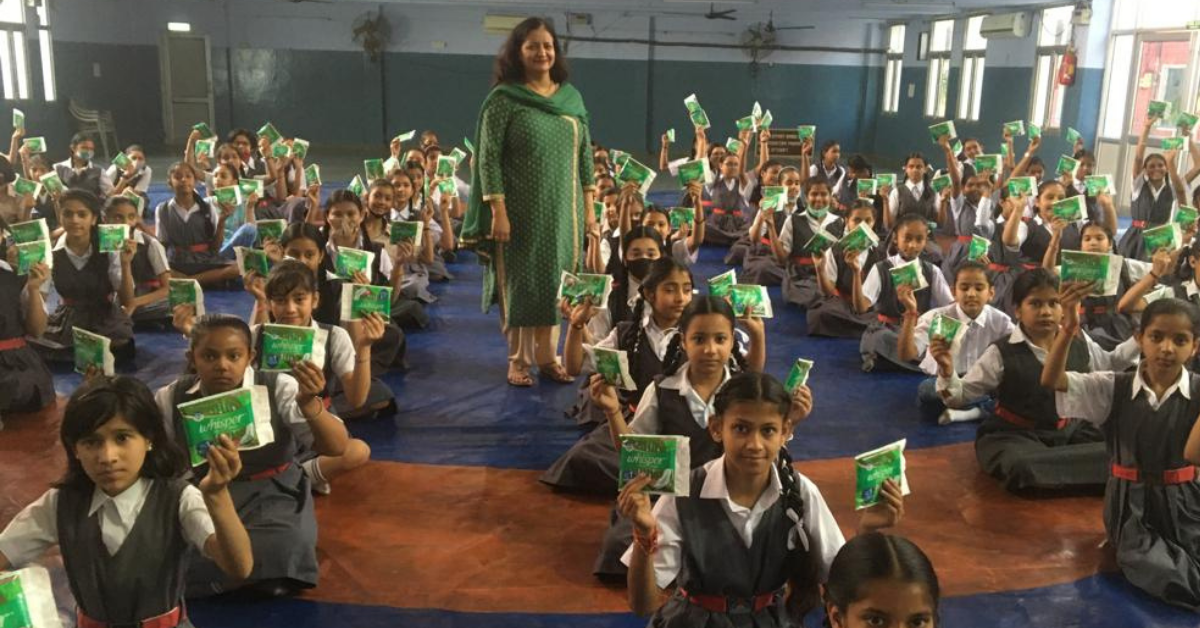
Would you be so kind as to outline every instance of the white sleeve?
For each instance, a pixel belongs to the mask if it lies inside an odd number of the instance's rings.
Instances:
[[[211,559],[204,551],[206,542],[215,532],[215,526],[199,489],[189,484],[184,489],[180,497],[178,516],[185,540],[203,555]]]
[[[295,433],[297,427],[302,427],[304,432],[308,432],[308,423],[295,400],[299,390],[297,381],[288,373],[278,373],[275,389],[275,399],[277,407],[285,423],[293,427]]]
[[[995,226],[992,205],[993,201],[990,198],[986,197],[981,200],[979,205],[976,209],[976,219],[974,224],[975,234],[989,238],[993,236]]]
[[[901,186],[907,188],[905,183],[901,183],[897,186],[892,188],[888,195],[888,208],[890,217],[894,219],[897,214],[899,206],[899,190]]]
[[[393,261],[391,255],[389,255],[386,248],[381,248],[376,254],[379,261],[379,271],[383,278],[387,280],[390,286],[393,269]],[[372,281],[376,281],[380,278],[371,277]],[[436,237],[433,245],[436,247]]]
[[[689,252],[687,245],[687,240],[682,238],[673,242],[671,246],[672,257],[678,262],[686,266],[694,265],[698,258],[699,248],[694,252]]]
[[[834,251],[832,247],[823,252],[822,259],[821,272],[829,282],[836,286],[838,271]]]
[[[923,357],[928,347],[928,330],[935,313],[932,309],[924,313],[919,316],[918,321],[914,329],[913,336],[913,340],[919,357]]]
[[[163,418],[166,431],[168,436],[174,437],[174,409],[172,406],[172,400],[174,393],[174,387],[178,385],[178,382],[173,382],[160,388],[155,393],[154,398],[157,405]]]
[[[1129,277],[1130,282],[1135,283],[1139,281],[1153,268],[1151,262],[1146,262],[1139,260],[1126,257],[1124,261]]]
[[[327,356],[333,373],[340,378],[344,378],[352,374],[355,368],[356,352],[351,338],[347,330],[338,326],[331,328],[330,347],[331,355]]]
[[[1018,226],[1018,243],[1016,247],[1011,247],[1007,245],[1003,247],[1010,252],[1019,252],[1021,247],[1027,239],[1028,235],[1029,224],[1023,221]]]
[[[813,482],[803,475],[796,473],[799,491],[805,506],[803,525],[809,539],[809,552],[817,557],[820,582],[826,582],[830,567],[835,557],[845,543],[845,539],[833,515],[819,490]]]
[[[15,569],[38,558],[47,550],[58,543],[57,522],[58,489],[50,489],[35,501],[22,509],[0,534],[0,552]]]
[[[1085,331],[1083,335],[1088,349],[1092,371],[1123,371],[1132,366],[1136,365],[1140,358],[1141,352],[1140,348],[1135,337],[1130,337],[1115,347],[1111,352],[1105,350],[1096,343],[1092,339]]]
[[[881,280],[878,266],[873,265],[862,285],[862,295],[870,304],[874,305],[878,298],[881,290]]]
[[[778,240],[784,251],[790,256],[793,249],[793,232],[792,224],[795,214],[790,214],[784,220]]]
[[[628,425],[632,433],[643,435],[659,435],[661,430],[657,409],[657,383],[652,382],[646,389],[638,405],[633,418]]]
[[[169,202],[164,201],[157,206],[154,211],[156,234],[157,239],[165,246],[170,244],[167,230],[164,225],[163,219],[165,211],[170,211]]]
[[[1067,372],[1068,390],[1055,392],[1056,409],[1059,415],[1065,418],[1074,418],[1084,420],[1099,425],[1106,422],[1111,410],[1114,381],[1114,374],[1110,372],[1093,372],[1087,373]]]
[[[1137,200],[1146,182],[1145,174],[1143,173],[1133,178],[1131,188],[1131,200]]]
[[[148,258],[152,269],[156,276],[169,271],[169,265],[166,254],[165,248],[158,239],[147,237]]]
[[[653,556],[656,584],[661,589],[666,589],[677,577],[680,569],[682,550],[682,541],[677,508],[674,495],[662,495],[652,510],[657,523],[658,537],[658,548]],[[620,560],[627,566],[631,565],[634,548],[632,543]]]
[[[948,407],[956,407],[973,401],[988,395],[997,389],[1003,377],[1004,371],[1003,361],[998,349],[994,345],[990,345],[977,362],[973,364],[961,379],[955,371],[950,378],[937,377],[936,390],[940,393],[949,393],[943,398]]]
[[[931,307],[942,307],[950,304],[954,302],[954,298],[951,290],[941,269],[937,266],[933,266],[933,282],[930,288],[933,291],[931,295]]]
[[[606,337],[615,327],[612,321],[612,315],[608,307],[598,311],[588,323],[587,328],[591,338],[599,338]]]
[[[618,345],[618,330],[614,327],[606,337],[600,341],[592,346],[609,349],[617,349]]]
[[[106,255],[109,257],[108,272],[109,278],[114,292],[119,293],[122,281],[123,273],[121,261],[118,253],[97,253],[93,254]]]
[[[146,165],[143,170],[134,189],[138,192],[143,194],[147,193],[152,180],[152,170],[150,166]]]

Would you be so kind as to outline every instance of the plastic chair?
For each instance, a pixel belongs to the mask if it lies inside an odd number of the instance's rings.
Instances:
[[[89,110],[73,99],[69,99],[69,111],[76,122],[76,127],[79,132],[92,134],[99,140],[106,159],[110,158],[113,154],[112,150],[120,150],[120,145],[116,132],[115,123],[111,111]],[[109,136],[112,140],[112,145],[110,149]]]

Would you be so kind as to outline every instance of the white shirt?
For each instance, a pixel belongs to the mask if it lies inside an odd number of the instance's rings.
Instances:
[[[169,271],[169,266],[166,253],[165,248],[159,240],[153,237],[148,236],[138,229],[131,228],[132,238],[137,244],[145,244],[147,247],[146,253],[153,272],[156,276]]]
[[[1068,391],[1056,391],[1056,406],[1061,415],[1084,420],[1100,425],[1106,422],[1111,414],[1115,379],[1114,372],[1067,373]],[[1160,398],[1144,383],[1140,366],[1133,376],[1131,399],[1135,399],[1141,394],[1145,395],[1152,409],[1157,411],[1163,403],[1173,395],[1178,394],[1189,400],[1191,395],[1190,374],[1186,368],[1182,369],[1178,380],[1171,385]]]
[[[836,285],[838,278],[838,271],[837,260],[834,253],[833,247],[825,251],[822,257],[822,264],[821,269],[823,274],[828,281]],[[875,247],[870,247],[858,252],[857,257],[857,263],[861,273],[864,265],[870,252]],[[849,298],[849,295],[843,295],[844,297]]]
[[[655,321],[651,311],[647,308],[641,323],[643,329],[650,348],[660,361],[664,360],[667,349],[671,341],[678,332],[678,327],[671,327],[665,330],[660,328]],[[618,349],[618,330],[614,327],[610,333],[595,346],[614,350]],[[631,359],[636,357],[631,355]]]
[[[936,386],[938,393],[947,392],[948,396],[943,395],[947,406],[954,407],[974,401],[995,391],[1003,379],[1004,367],[999,349],[994,345],[989,345],[978,361],[973,364],[962,379],[955,372],[949,379],[938,376]],[[1106,351],[1092,340],[1085,332],[1083,336],[1088,351],[1091,371],[1121,371],[1137,363],[1140,356],[1140,348],[1133,337],[1120,344],[1111,352]],[[1026,343],[1039,362],[1044,364],[1047,351],[1035,345],[1027,339],[1021,327],[1017,326],[1008,339],[1009,344]]]
[[[1133,178],[1132,185],[1131,200],[1136,201],[1140,196],[1143,190],[1148,190],[1151,196],[1153,201],[1157,201],[1162,192],[1171,185],[1169,179],[1164,179],[1163,184],[1156,190],[1143,173]],[[1174,209],[1178,204],[1178,199],[1174,199],[1172,210],[1173,215]]]
[[[185,210],[178,206],[173,197],[165,203],[159,205],[155,211],[155,220],[158,227],[158,238],[166,246],[172,245],[169,239],[168,231],[165,227],[163,212],[174,212],[177,217],[186,222],[191,215],[205,209],[204,205],[196,201],[190,209]],[[207,208],[209,219],[215,229],[219,221],[219,215],[214,205],[210,204]]]
[[[936,361],[927,351],[929,341],[928,330],[933,318],[939,314],[961,321],[966,321],[966,329],[963,333],[957,353],[954,357],[955,371],[959,374],[965,374],[970,366],[976,363],[991,344],[1007,336],[1017,329],[1009,315],[987,304],[976,318],[972,319],[965,314],[958,303],[950,305],[932,309],[921,315],[914,330],[914,341],[918,354],[924,355],[919,367],[927,374],[936,376],[938,369]]]
[[[680,238],[670,242],[670,249],[672,258],[686,266],[694,265],[698,259],[699,251],[699,247],[694,251],[689,250],[686,238]]]
[[[421,219],[417,212],[410,206],[402,210],[392,209],[389,215],[389,221],[415,221]],[[435,219],[431,219],[428,224],[428,229],[436,249],[444,231],[442,225]],[[418,246],[422,245],[418,242]]]
[[[324,346],[327,341],[330,349],[325,358],[333,374],[340,378],[345,378],[353,373],[356,354],[355,348],[347,330],[339,326],[332,326],[329,332],[322,328],[314,320],[310,322],[310,327],[317,330],[314,339],[314,343]],[[251,327],[252,337],[252,345],[257,346],[257,338],[261,325],[259,324]]]
[[[779,243],[788,255],[792,254],[795,243],[793,241],[793,231],[792,220],[798,217],[803,217],[808,223],[809,228],[814,232],[818,229],[828,230],[829,226],[841,220],[841,218],[832,212],[828,211],[822,219],[818,220],[808,211],[806,210],[798,213],[794,212],[789,214],[783,223],[779,237]],[[798,244],[803,247],[807,242]]]
[[[0,534],[0,552],[15,567],[30,563],[59,542],[57,519],[59,490],[54,487],[23,509]],[[99,522],[102,540],[110,556],[116,554],[132,530],[148,496],[150,487],[155,480],[142,478],[114,498],[95,488],[87,517],[101,511]],[[215,533],[215,528],[200,491],[195,486],[186,485],[181,493],[178,514],[178,519],[185,540],[203,554],[206,540]]]
[[[982,196],[976,206],[969,208],[965,194],[961,194],[950,199],[951,225],[956,235],[979,235],[990,238],[993,234],[995,224],[993,218],[992,201],[990,197]],[[975,212],[975,218],[973,224],[974,233],[957,233],[958,219],[968,208]]]
[[[152,179],[152,168],[148,165],[144,165],[141,170],[137,172],[130,187],[130,189],[143,194],[147,192]],[[118,178],[117,166],[113,164],[105,171],[105,175],[110,182],[115,182]]]
[[[74,167],[72,158],[68,157],[66,160],[54,164],[52,169],[66,182],[69,175],[78,175],[87,170],[95,166],[94,161],[90,161],[82,167]],[[100,189],[102,197],[107,197],[111,192],[113,188],[113,180],[102,167],[99,179]]]
[[[67,236],[64,232],[53,246],[52,251],[64,250],[69,261],[77,270],[81,270],[86,266],[92,255],[96,254],[95,243],[89,246],[88,252],[81,256],[76,254],[66,245]],[[99,253],[108,257],[108,274],[113,291],[119,291],[122,279],[122,269],[119,255],[115,253]],[[43,285],[48,287],[53,281],[53,274]]]
[[[725,458],[723,456],[704,465],[707,474],[698,498],[720,500],[725,514],[747,548],[752,546],[754,529],[758,526],[764,515],[782,496],[782,487],[776,467],[771,467],[771,480],[752,508],[747,508],[734,502],[730,496],[725,474]],[[809,550],[816,557],[819,581],[825,582],[833,560],[845,542],[839,527],[816,485],[804,475],[796,472],[798,492],[804,504],[802,524],[808,538]],[[674,495],[663,495],[654,506],[658,532],[658,550],[653,556],[655,577],[658,587],[665,589],[678,577],[683,557],[684,538]],[[622,562],[627,566],[631,564],[634,548],[631,544],[622,557]]]
[[[944,306],[953,302],[953,295],[941,271],[937,266],[933,266],[932,280],[926,289],[932,290],[930,305],[931,308]],[[877,266],[872,266],[862,286],[862,294],[872,305],[876,303],[882,288],[882,278]],[[893,267],[910,262],[897,254],[887,258]]]
[[[377,260],[380,274],[386,279],[390,281],[392,275],[393,265],[391,256],[387,254],[386,249],[380,251],[374,252]],[[338,247],[331,236],[327,242],[326,251],[326,255],[330,256],[335,262],[336,268],[336,260],[338,253]],[[349,247],[365,251],[362,232],[360,230],[354,247]],[[368,267],[365,272],[369,280],[373,282],[376,278],[373,276],[374,268]]]
[[[924,181],[913,182],[905,179],[903,186],[914,199],[919,201],[924,193]],[[895,187],[889,192],[888,201],[889,213],[893,219],[897,216],[900,206],[899,187]]]
[[[692,386],[688,377],[688,365],[684,364],[676,373],[648,386],[639,402],[634,416],[629,425],[632,433],[646,435],[662,435],[661,420],[659,415],[657,393],[659,388],[676,391],[684,399],[692,417],[701,428],[707,429],[709,417],[716,413],[711,401],[703,399]],[[714,391],[713,397],[715,400],[715,392],[731,377],[727,367],[723,373],[721,381]]]
[[[591,338],[603,338],[609,335],[615,327],[610,310],[606,307],[597,311],[587,326]],[[630,308],[634,308],[640,295],[641,282],[631,275],[626,275],[629,285],[627,293],[627,304]]]

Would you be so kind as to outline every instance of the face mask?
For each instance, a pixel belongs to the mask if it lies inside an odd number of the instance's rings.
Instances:
[[[79,160],[86,161],[91,161],[94,155],[94,151],[85,149],[81,149],[76,152],[76,156]]]
[[[809,207],[807,211],[810,215],[819,220],[824,218],[828,213],[828,208],[822,208],[820,209],[812,207]]]
[[[626,266],[629,274],[640,281],[646,277],[654,260],[645,258],[627,262]]]

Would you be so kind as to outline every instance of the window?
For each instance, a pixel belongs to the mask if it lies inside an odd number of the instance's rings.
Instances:
[[[901,24],[890,26],[888,32],[888,42],[883,99],[883,112],[888,113],[897,113],[898,109],[902,71],[905,33],[906,27]]]
[[[1073,35],[1072,17],[1073,5],[1046,9],[1041,12],[1037,35],[1038,43],[1035,65],[1033,97],[1029,119],[1044,128],[1052,129],[1060,127],[1063,102],[1063,90],[1057,79],[1057,71]]]
[[[0,84],[5,100],[27,100],[33,97],[30,60],[30,46],[35,37],[37,42],[36,54],[42,73],[43,95],[46,101],[53,101],[56,97],[53,73],[52,44],[49,29],[48,0],[0,0]]]
[[[954,20],[941,20],[934,22],[932,26],[929,47],[930,70],[927,80],[925,99],[925,116],[935,118],[944,118],[946,114],[951,50],[954,26]]]
[[[963,66],[960,78],[957,117],[962,120],[978,121],[980,116],[982,88],[987,40],[980,33],[982,22],[986,16],[980,15],[968,19],[964,42]]]

